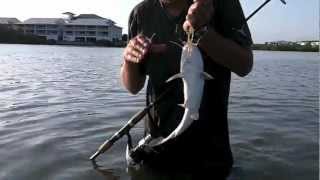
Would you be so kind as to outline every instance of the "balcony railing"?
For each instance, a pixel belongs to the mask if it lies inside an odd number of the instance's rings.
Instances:
[[[98,32],[98,36],[101,36],[106,37],[110,34],[109,33],[104,31],[105,32]]]
[[[36,29],[46,29],[46,26],[44,25],[36,25],[36,27],[35,25]]]
[[[109,27],[107,26],[98,26],[97,29],[97,31],[108,31]]]
[[[58,33],[58,31],[47,31],[47,34],[50,35],[57,35]]]
[[[86,26],[86,29],[89,30],[96,30],[98,28],[95,26]]]
[[[37,29],[36,34],[41,35],[46,35],[46,31],[42,30],[38,30]]]
[[[57,29],[59,27],[56,25],[47,25],[47,29]]]
[[[86,34],[86,32],[84,31],[77,31],[76,30],[75,35],[85,36]]]
[[[96,36],[96,32],[94,31],[87,31],[86,34],[88,36]]]
[[[64,34],[67,35],[73,35],[74,34],[73,31],[64,31]]]

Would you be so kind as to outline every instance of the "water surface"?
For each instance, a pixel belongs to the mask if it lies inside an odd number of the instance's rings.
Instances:
[[[0,45],[0,175],[0,179],[16,180],[28,179],[133,179],[131,175],[127,173],[124,155],[126,139],[122,139],[105,154],[100,156],[98,160],[100,168],[94,169],[88,158],[104,140],[116,131],[136,112],[144,107],[144,91],[136,96],[129,95],[122,87],[119,78],[119,69],[121,64],[122,48],[75,47],[59,46],[4,45]],[[318,180],[318,153],[319,81],[319,57],[317,53],[276,52],[255,51],[255,65],[251,74],[243,79],[233,75],[230,97],[229,116],[232,148],[235,158],[235,166],[232,179],[251,180],[288,179],[293,180],[303,179]],[[143,132],[143,125],[139,124],[132,132],[136,139],[141,137]]]

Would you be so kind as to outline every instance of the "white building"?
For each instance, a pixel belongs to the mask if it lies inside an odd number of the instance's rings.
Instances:
[[[122,36],[122,28],[115,25],[115,24],[116,23],[109,19],[103,18],[94,14],[79,14],[81,15],[77,16],[70,15],[68,19],[66,20],[65,21],[63,31],[63,41],[68,41],[93,42],[106,40],[111,41],[117,41],[121,40]]]
[[[294,43],[290,41],[275,41],[273,42],[266,42],[267,45],[291,45]]]
[[[318,41],[313,41],[312,43],[311,41],[311,46],[320,46],[320,42]]]
[[[2,18],[0,18],[0,25],[2,25],[10,29],[15,29],[16,31],[17,27],[14,25],[21,22],[16,18],[12,18],[4,17]]]
[[[31,34],[46,38],[48,40],[60,41],[69,42],[78,42],[87,43],[101,41],[107,41],[114,42],[122,40],[122,28],[116,25],[116,23],[110,19],[104,18],[94,14],[81,14],[75,17],[73,13],[68,12],[64,13],[69,17],[65,19],[61,18],[31,18],[23,22],[16,22],[12,24],[16,25],[24,34]]]
[[[320,44],[320,42],[318,41],[299,41],[296,43],[302,46],[305,46],[309,44],[314,47],[317,46],[319,46]]]
[[[18,24],[17,25],[21,31],[25,34],[31,34],[46,38],[48,40],[56,40],[54,41],[62,40],[61,36],[63,28],[64,20],[59,18],[31,18],[27,20]]]

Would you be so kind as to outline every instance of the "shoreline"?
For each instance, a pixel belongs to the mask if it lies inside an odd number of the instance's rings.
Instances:
[[[304,46],[297,44],[291,44],[277,45],[259,44],[253,44],[252,47],[253,50],[257,50],[272,51],[284,51],[301,52],[319,52],[319,46],[304,45]]]
[[[16,45],[41,45],[56,46],[60,46],[79,47],[101,47],[118,48],[124,48],[125,46],[125,44],[121,45],[106,45],[88,44],[69,43],[28,43],[10,42],[0,42],[0,46],[1,44]],[[279,49],[275,48],[271,49],[265,48],[256,48],[255,45],[253,45],[252,50],[257,51],[270,51],[289,52],[319,52],[319,48],[317,48],[309,50],[303,50],[285,49]]]
[[[52,44],[48,43],[14,43],[4,42],[0,42],[0,45],[38,45],[55,46],[60,46],[77,47],[99,47],[116,48],[123,48],[126,46],[114,46],[98,45],[82,44],[78,44],[56,43]]]

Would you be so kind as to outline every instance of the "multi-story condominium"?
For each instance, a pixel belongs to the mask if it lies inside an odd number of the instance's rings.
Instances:
[[[117,41],[121,40],[122,36],[122,28],[115,25],[115,22],[109,19],[103,18],[94,14],[81,14],[78,16],[74,16],[71,12],[68,18],[63,25],[63,40],[66,41],[92,42],[107,40],[110,41]]]
[[[5,18],[0,18],[0,25],[7,27],[5,28],[13,29],[17,30],[17,26],[14,24],[20,23],[20,21],[16,18],[11,18],[3,17]]]
[[[104,18],[94,14],[81,14],[75,17],[73,13],[63,13],[69,16],[65,19],[61,18],[31,18],[25,21],[21,22],[17,21],[18,22],[13,23],[17,28],[25,34],[31,34],[43,37],[49,40],[68,42],[80,42],[87,43],[101,41],[109,41],[114,42],[122,40],[122,28],[116,25],[116,23],[110,19]],[[0,18],[0,24],[2,24],[1,21],[2,18]]]
[[[62,35],[64,21],[63,19],[55,18],[31,18],[27,20],[17,24],[19,30],[21,30],[24,34],[35,35],[46,38],[48,40],[54,40],[56,41],[63,40],[61,35]]]

